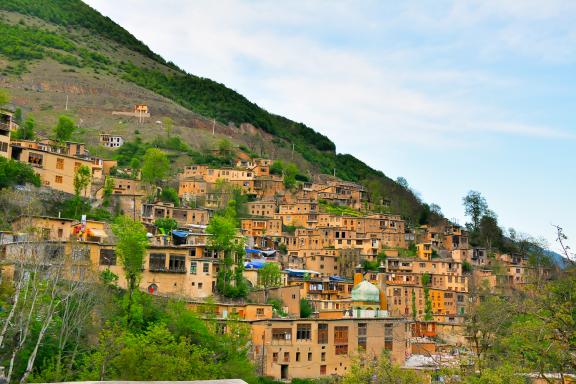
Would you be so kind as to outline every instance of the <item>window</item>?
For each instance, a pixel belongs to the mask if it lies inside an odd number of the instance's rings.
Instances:
[[[284,352],[284,362],[289,362],[290,360],[290,353],[288,352]]]
[[[0,143],[0,151],[5,152],[9,151],[8,150],[8,144],[7,142],[4,142]]]
[[[300,352],[296,352],[296,357],[295,359],[297,362],[300,361]]]
[[[259,317],[260,316],[264,315],[264,308],[258,308],[256,309],[256,313]]]
[[[169,261],[169,272],[185,273],[185,256],[179,255],[172,255],[171,253]]]
[[[61,184],[63,181],[63,177],[58,175],[56,176],[55,177],[55,183]]]
[[[320,375],[326,375],[326,370],[327,372],[326,365],[321,365],[320,368]]]
[[[321,352],[321,361],[325,361],[326,359],[326,352]]]
[[[348,345],[346,344],[344,345],[336,345],[335,348],[335,354],[338,355],[346,355],[348,352]]]
[[[64,237],[63,236],[63,230],[62,228],[58,228],[57,232],[57,236],[60,238]]]
[[[116,257],[114,249],[101,249],[100,252],[100,265],[107,265],[109,266],[116,265]]]
[[[197,272],[197,263],[196,261],[192,261],[190,265],[190,274],[196,274]]]
[[[56,168],[62,170],[64,167],[64,159],[58,158],[56,160]]]
[[[307,356],[308,360],[308,361],[312,361],[312,352],[308,352]]]
[[[274,352],[272,356],[273,362],[277,363],[278,361],[278,352]]]
[[[203,272],[205,273],[209,273],[209,268],[210,264],[208,263],[203,263]]]
[[[334,328],[334,340],[335,344],[341,343],[345,345],[348,341],[348,327],[346,326],[338,326]]]
[[[324,324],[318,324],[318,344],[327,344],[328,342],[328,324],[322,323]]]
[[[393,348],[393,324],[385,324],[385,333],[384,337],[385,347],[386,350],[392,350]]]
[[[367,346],[367,323],[359,323],[358,326],[358,349],[361,349],[366,350]]]
[[[311,338],[311,324],[298,324],[297,327],[297,340],[310,340]]]
[[[36,153],[29,153],[29,154],[28,162],[31,164],[42,166],[43,160],[43,155]]]
[[[166,270],[165,265],[166,254],[152,253],[151,253],[149,257],[149,270],[152,271],[164,271]]]
[[[291,339],[291,335],[292,329],[290,328],[275,328],[273,329],[272,330],[272,340],[285,340],[290,341]]]
[[[199,290],[203,289],[203,283],[201,282],[198,283],[198,288]]]

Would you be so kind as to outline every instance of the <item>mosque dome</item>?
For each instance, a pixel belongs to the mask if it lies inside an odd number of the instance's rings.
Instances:
[[[353,288],[351,293],[353,302],[369,302],[380,303],[380,289],[368,281],[364,280],[358,284]]]

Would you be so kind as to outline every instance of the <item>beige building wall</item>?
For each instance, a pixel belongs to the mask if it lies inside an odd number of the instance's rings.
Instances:
[[[252,321],[253,358],[262,374],[274,379],[313,378],[332,375],[345,375],[350,368],[351,357],[364,350],[367,354],[379,356],[384,350],[391,351],[392,361],[401,365],[405,359],[407,348],[407,323],[400,319],[371,319],[313,319]]]

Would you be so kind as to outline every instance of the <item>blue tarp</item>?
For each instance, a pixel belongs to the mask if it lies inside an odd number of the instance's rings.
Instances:
[[[345,281],[348,279],[339,276],[333,275],[334,276],[330,276],[329,279],[330,281],[334,281],[339,282]]]
[[[245,261],[244,266],[245,268],[254,269],[259,269],[263,268],[266,263],[265,261],[261,260],[254,260],[246,262]]]
[[[189,233],[186,231],[177,230],[173,230],[172,233],[175,236],[183,238],[186,238]]]
[[[261,251],[256,249],[245,249],[246,253],[259,253],[257,254],[261,253]]]

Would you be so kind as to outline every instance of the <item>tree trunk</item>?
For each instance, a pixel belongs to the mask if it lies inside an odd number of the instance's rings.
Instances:
[[[50,312],[46,320],[41,329],[35,346],[30,356],[29,357],[26,369],[20,381],[20,384],[26,383],[28,378],[31,373],[34,366],[35,361],[39,347],[51,322],[54,312],[54,308],[50,307]]]
[[[0,335],[0,349],[3,345],[3,341],[9,325],[15,313],[16,308],[18,304],[22,283],[22,279],[21,279],[17,287],[15,294],[14,303],[7,318],[6,317],[5,322]]]

